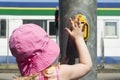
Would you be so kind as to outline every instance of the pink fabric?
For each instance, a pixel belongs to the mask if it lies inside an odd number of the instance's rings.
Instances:
[[[59,54],[60,48],[59,50],[59,46],[56,43],[56,42],[50,39],[45,31],[40,26],[33,24],[25,24],[23,25],[22,25],[18,28],[13,31],[10,38],[9,43],[10,49],[14,57],[15,55],[16,59],[16,60],[18,64],[18,66],[22,75],[25,76],[29,75],[33,73],[42,71],[43,70],[49,66],[55,61]]]
[[[57,66],[56,68],[56,76],[57,80],[59,80],[59,70]]]

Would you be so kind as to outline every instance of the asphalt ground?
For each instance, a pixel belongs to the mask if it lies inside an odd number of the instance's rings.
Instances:
[[[120,80],[120,73],[98,73],[97,80]],[[14,80],[14,78],[19,76],[21,74],[17,73],[0,73],[0,80]]]
[[[97,80],[120,80],[120,64],[104,64],[104,66],[102,66],[98,64],[97,67],[97,73],[98,71],[97,76]],[[0,64],[0,80],[12,80],[15,78],[13,77],[20,76],[20,74],[18,68],[16,64]]]
[[[120,73],[120,64],[106,64],[102,65],[102,66],[98,64],[97,67],[97,72],[99,73],[103,72],[101,73]],[[17,64],[0,64],[0,73],[14,73],[19,72],[18,69]]]

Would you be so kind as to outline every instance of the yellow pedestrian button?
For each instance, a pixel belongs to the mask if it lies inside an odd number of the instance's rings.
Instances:
[[[80,20],[81,24],[80,24],[82,28],[82,29],[84,32],[84,40],[86,41],[88,39],[89,33],[89,25],[87,21],[85,16],[81,14],[76,14],[75,17],[74,23],[78,23]]]

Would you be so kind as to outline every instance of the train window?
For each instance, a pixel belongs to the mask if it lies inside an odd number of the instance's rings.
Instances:
[[[56,31],[55,22],[49,22],[49,34],[52,36],[56,35]]]
[[[0,37],[6,37],[6,20],[5,19],[1,19],[0,22]]]
[[[112,21],[108,20],[110,21],[105,21],[104,30],[104,37],[107,38],[118,38],[118,21],[110,20]]]
[[[29,23],[33,23],[38,25],[42,27],[42,28],[46,30],[44,31],[47,31],[47,20],[42,20],[30,19],[24,19],[23,22],[23,24]]]

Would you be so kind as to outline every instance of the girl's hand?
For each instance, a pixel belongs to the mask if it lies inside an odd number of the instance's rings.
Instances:
[[[77,20],[79,21],[75,23],[75,21],[74,23],[75,17],[73,21],[72,18],[69,18],[69,19],[71,26],[71,31],[70,29],[66,27],[65,29],[66,31],[74,41],[78,39],[83,39],[83,33],[85,25],[84,27],[84,24],[82,27],[81,24],[80,20]]]

